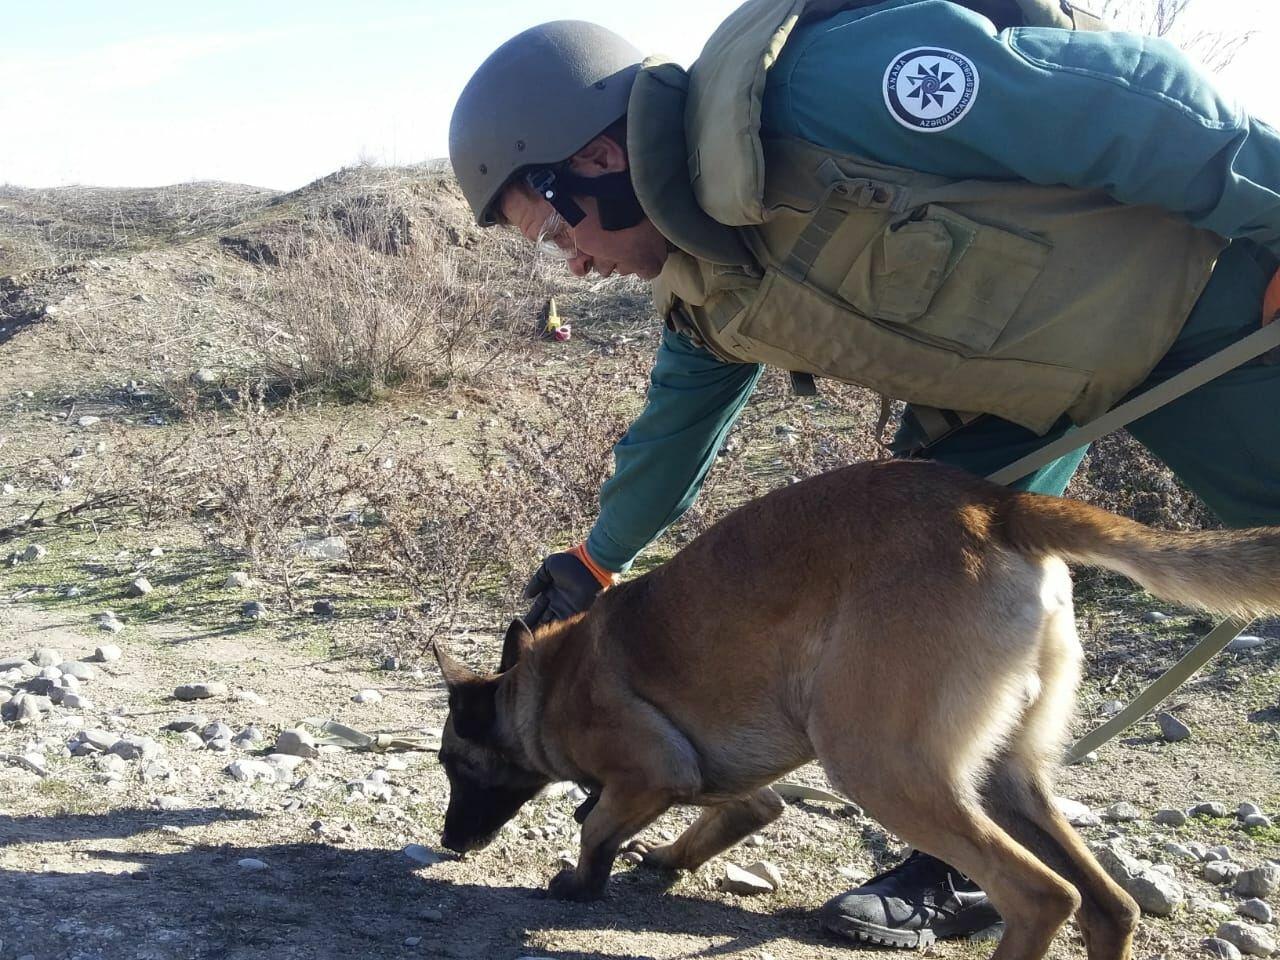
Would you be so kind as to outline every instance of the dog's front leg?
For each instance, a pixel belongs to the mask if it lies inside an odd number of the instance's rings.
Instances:
[[[668,870],[695,870],[707,861],[778,818],[786,806],[774,790],[766,786],[743,798],[705,808],[697,820],[672,843],[652,849],[638,840],[628,846],[643,856],[645,865]]]
[[[549,894],[557,899],[576,900],[598,899],[604,896],[613,862],[622,845],[667,810],[675,798],[670,793],[643,787],[606,784],[598,801],[583,824],[579,860],[576,868],[567,868],[555,876],[549,885]]]

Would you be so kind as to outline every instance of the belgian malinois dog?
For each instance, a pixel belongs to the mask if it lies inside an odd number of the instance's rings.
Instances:
[[[619,849],[673,804],[702,805],[701,817],[672,844],[640,851],[649,865],[692,870],[778,817],[784,806],[769,784],[816,756],[835,785],[908,843],[957,867],[981,885],[1007,924],[995,958],[1041,958],[1062,924],[1077,911],[1090,960],[1128,959],[1139,913],[1135,902],[1107,876],[1054,805],[1049,773],[1061,756],[1083,656],[1074,625],[1068,561],[1119,570],[1165,600],[1250,617],[1280,610],[1280,527],[1228,532],[1162,533],[1079,502],[1010,491],[951,468],[919,461],[854,465],[777,491],[737,510],[659,569],[602,594],[587,614],[530,632],[519,620],[508,630],[498,674],[478,675],[436,648],[451,704],[440,756],[451,786],[442,844],[458,852],[477,850],[549,782],[571,780],[598,788],[600,798],[583,823],[579,864],[554,876],[549,893],[569,900],[601,897]]]

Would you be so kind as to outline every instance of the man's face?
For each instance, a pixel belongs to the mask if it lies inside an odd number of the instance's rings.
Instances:
[[[633,227],[615,231],[606,231],[601,227],[596,200],[591,197],[574,197],[587,216],[574,228],[562,223],[552,239],[565,251],[570,271],[581,278],[593,270],[601,276],[632,275],[647,280],[653,280],[661,271],[668,255],[668,247],[665,239],[646,217]],[[499,209],[505,221],[534,243],[547,238],[545,229],[553,220],[554,210],[548,202],[523,184],[517,183],[506,188],[499,202]],[[586,177],[626,169],[625,156],[609,138],[601,136],[573,158],[570,165],[576,172]]]

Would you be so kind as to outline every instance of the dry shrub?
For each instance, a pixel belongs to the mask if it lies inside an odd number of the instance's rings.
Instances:
[[[438,177],[424,181],[392,181],[373,187],[359,181],[337,193],[326,191],[294,226],[291,238],[272,235],[270,256],[257,259],[280,264],[262,268],[244,293],[256,310],[246,332],[268,376],[299,388],[324,390],[366,399],[394,389],[419,390],[461,379],[473,379],[502,366],[502,361],[530,339],[539,310],[554,287],[545,264],[511,231],[485,231],[481,237],[458,218],[448,182]]]
[[[513,614],[523,612],[522,589],[543,555],[554,549],[562,549],[584,538],[597,511],[599,488],[612,470],[611,448],[625,430],[629,416],[609,406],[614,399],[598,382],[573,391],[550,381],[520,410],[507,414],[499,426],[488,428],[478,445],[474,463],[462,468],[443,465],[433,455],[423,454],[399,460],[379,472],[366,471],[358,485],[370,509],[381,521],[360,543],[358,560],[413,597],[416,607],[401,626],[401,653],[417,656],[436,638],[453,634],[480,610],[483,618],[497,605]]]

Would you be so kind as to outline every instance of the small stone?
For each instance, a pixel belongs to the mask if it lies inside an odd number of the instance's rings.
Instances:
[[[37,562],[41,560],[46,556],[48,551],[44,546],[37,544],[29,544],[18,557],[24,562]]]
[[[276,780],[276,772],[270,765],[263,761],[245,758],[233,762],[226,769],[231,776],[241,782],[253,783],[260,780],[271,781]]]
[[[197,385],[207,386],[212,385],[217,383],[219,378],[215,371],[208,368],[198,368],[191,376],[192,382]]]
[[[1091,848],[1103,869],[1138,903],[1143,912],[1160,916],[1167,916],[1174,912],[1184,899],[1183,890],[1177,882],[1163,873],[1152,868],[1150,864],[1135,858],[1124,849],[1118,840],[1111,840],[1104,843],[1094,844]]]
[[[640,866],[643,862],[643,855],[635,851],[627,851],[621,855],[620,859],[627,864],[634,866]]]
[[[1105,718],[1113,716],[1120,713],[1124,708],[1124,702],[1117,700],[1111,700],[1103,703],[1099,709],[1099,715]]]
[[[301,540],[292,544],[289,549],[291,553],[304,558],[316,560],[345,561],[350,558],[349,548],[341,536],[329,536],[324,538]]]
[[[1242,821],[1242,825],[1248,829],[1269,829],[1272,825],[1272,819],[1264,815],[1260,814],[1245,816]]]
[[[162,762],[152,760],[144,763],[140,773],[141,779],[145,782],[151,782],[157,780],[172,778],[174,774],[172,770]]]
[[[1101,823],[1100,817],[1085,804],[1069,798],[1057,797],[1055,801],[1059,811],[1070,824],[1077,827],[1096,826]]]
[[[1253,815],[1260,815],[1263,811],[1254,803],[1247,801],[1239,803],[1236,813],[1237,818],[1242,820],[1247,817]]]
[[[163,548],[156,546],[149,550],[148,556],[152,558],[162,558],[165,554]]]
[[[1133,822],[1139,819],[1141,815],[1139,810],[1131,803],[1121,801],[1107,808],[1102,812],[1102,818],[1108,822],[1121,823]]]
[[[119,738],[110,732],[98,729],[86,729],[79,732],[75,738],[76,742],[88,746],[91,752],[109,752]]]
[[[99,630],[110,633],[117,633],[123,630],[123,624],[114,614],[106,613],[95,618]]]
[[[275,751],[280,754],[311,758],[318,756],[318,752],[314,738],[307,730],[300,728],[283,731],[278,738],[275,747]]]
[[[247,588],[250,584],[250,578],[247,572],[237,571],[229,574],[224,582],[224,589],[242,589]]]
[[[183,715],[174,718],[161,729],[177,732],[191,731],[204,726],[206,722],[204,717],[197,715]]]
[[[1223,803],[1215,801],[1197,803],[1190,811],[1191,816],[1201,817],[1222,818],[1228,816],[1229,812],[1227,808]]]
[[[252,690],[245,689],[236,691],[233,695],[233,700],[240,702],[245,702],[260,705],[266,704],[262,697]]]
[[[312,608],[313,615],[324,617],[331,617],[335,615],[335,608],[333,602],[327,599],[321,599],[314,602]]]
[[[1254,956],[1267,957],[1276,951],[1275,940],[1263,928],[1236,921],[1230,921],[1222,924],[1218,929],[1215,936],[1236,946],[1242,953]]]
[[[456,421],[463,419],[465,415],[463,409],[455,409],[450,416],[450,418]]]
[[[232,739],[233,744],[244,747],[248,747],[261,742],[265,739],[261,731],[256,727],[251,725],[243,729],[235,735]]]
[[[371,689],[366,689],[358,692],[352,698],[353,702],[360,704],[373,703],[379,702],[384,698],[379,691]]]
[[[1262,924],[1268,924],[1272,922],[1273,912],[1270,906],[1263,900],[1255,897],[1245,901],[1239,905],[1238,912],[1244,916],[1257,921]]]
[[[1240,865],[1227,861],[1210,861],[1203,866],[1202,875],[1207,882],[1218,885],[1222,885],[1236,880],[1241,872]]]
[[[1265,639],[1257,636],[1241,634],[1230,641],[1226,648],[1227,652],[1237,653],[1250,651],[1258,648],[1262,646],[1266,643]]]
[[[77,419],[76,424],[82,428],[88,428],[96,425],[101,421],[100,417],[89,415],[85,415]]]
[[[221,721],[214,721],[204,727],[201,731],[201,735],[206,741],[218,739],[224,739],[229,740],[233,737],[233,732],[229,726]]]
[[[725,863],[724,872],[718,883],[718,888],[724,892],[739,895],[754,895],[772,893],[774,888],[770,882],[731,863]]]
[[[140,597],[152,593],[154,588],[146,577],[139,577],[134,579],[126,590],[126,595],[133,597]]]
[[[118,740],[113,744],[110,751],[126,760],[149,760],[159,755],[164,750],[157,741],[147,737],[126,737]]]
[[[1186,824],[1188,819],[1186,815],[1183,811],[1169,808],[1158,810],[1154,816],[1154,822],[1160,825],[1174,827],[1180,827]]]
[[[122,651],[118,646],[111,644],[104,644],[95,648],[94,659],[99,662],[112,662],[120,660],[122,656]]]
[[[1242,960],[1242,954],[1233,944],[1224,940],[1215,937],[1206,939],[1201,942],[1201,949],[1204,954],[1211,957],[1222,958],[1222,960]]]
[[[242,618],[256,620],[264,618],[267,612],[265,605],[258,601],[249,601],[242,606],[240,611]]]
[[[445,858],[441,855],[420,844],[410,844],[403,848],[403,854],[415,863],[424,866],[432,866],[442,862]]]
[[[207,749],[217,752],[225,752],[231,749],[231,739],[226,737],[219,737],[206,740],[205,745]]]
[[[74,677],[80,681],[91,681],[96,677],[96,673],[91,665],[87,663],[71,661],[61,663],[58,669],[65,675]]]
[[[1190,861],[1198,861],[1199,859],[1196,853],[1180,843],[1168,842],[1162,846],[1163,851],[1168,854],[1177,858]]]
[[[227,695],[228,689],[226,684],[219,681],[212,681],[203,683],[185,684],[177,687],[174,692],[174,697],[179,700],[190,701]]]
[[[396,671],[402,669],[402,662],[400,657],[396,656],[388,656],[383,658],[380,668],[385,671]]]
[[[1147,623],[1159,623],[1164,622],[1170,619],[1168,615],[1159,611],[1149,611],[1143,615],[1142,620]]]
[[[54,666],[42,667],[40,674],[40,679],[52,682],[60,680],[63,674],[61,668]]]
[[[153,800],[153,804],[160,810],[165,811],[176,811],[186,809],[189,805],[189,801],[182,797],[165,795],[158,797]]]
[[[421,943],[422,937],[412,936],[406,938],[403,942],[404,946],[416,947]]]
[[[1233,855],[1229,848],[1224,845],[1209,847],[1201,858],[1208,861],[1234,861]]]
[[[85,711],[94,709],[92,701],[78,693],[68,690],[62,694],[61,704],[65,709]]]
[[[279,779],[285,779],[295,771],[300,764],[304,762],[305,758],[296,755],[272,753],[267,756],[266,762],[273,766]]]
[[[252,872],[257,872],[267,870],[268,866],[266,862],[256,858],[243,858],[237,861],[237,864],[241,869]]]
[[[185,730],[178,733],[179,740],[188,746],[198,749],[204,749],[206,745],[205,741],[193,730]]]
[[[41,667],[55,666],[65,660],[62,654],[57,650],[50,648],[39,648],[35,652],[30,661]]]
[[[428,922],[437,923],[443,922],[444,918],[443,912],[437,908],[427,907],[420,912],[420,917]]]
[[[111,753],[99,755],[94,762],[98,770],[105,773],[123,773],[127,768],[127,762],[117,754]]]
[[[1258,867],[1241,872],[1236,879],[1235,892],[1239,895],[1245,897],[1267,897],[1273,894],[1280,885],[1280,865],[1272,861],[1265,861]]]
[[[1156,717],[1163,739],[1168,742],[1178,742],[1191,738],[1191,729],[1179,719],[1168,713],[1161,713]]]
[[[776,891],[781,889],[783,884],[782,874],[777,866],[770,862],[761,860],[748,865],[744,869],[748,872],[762,879],[771,884],[772,888]]]

